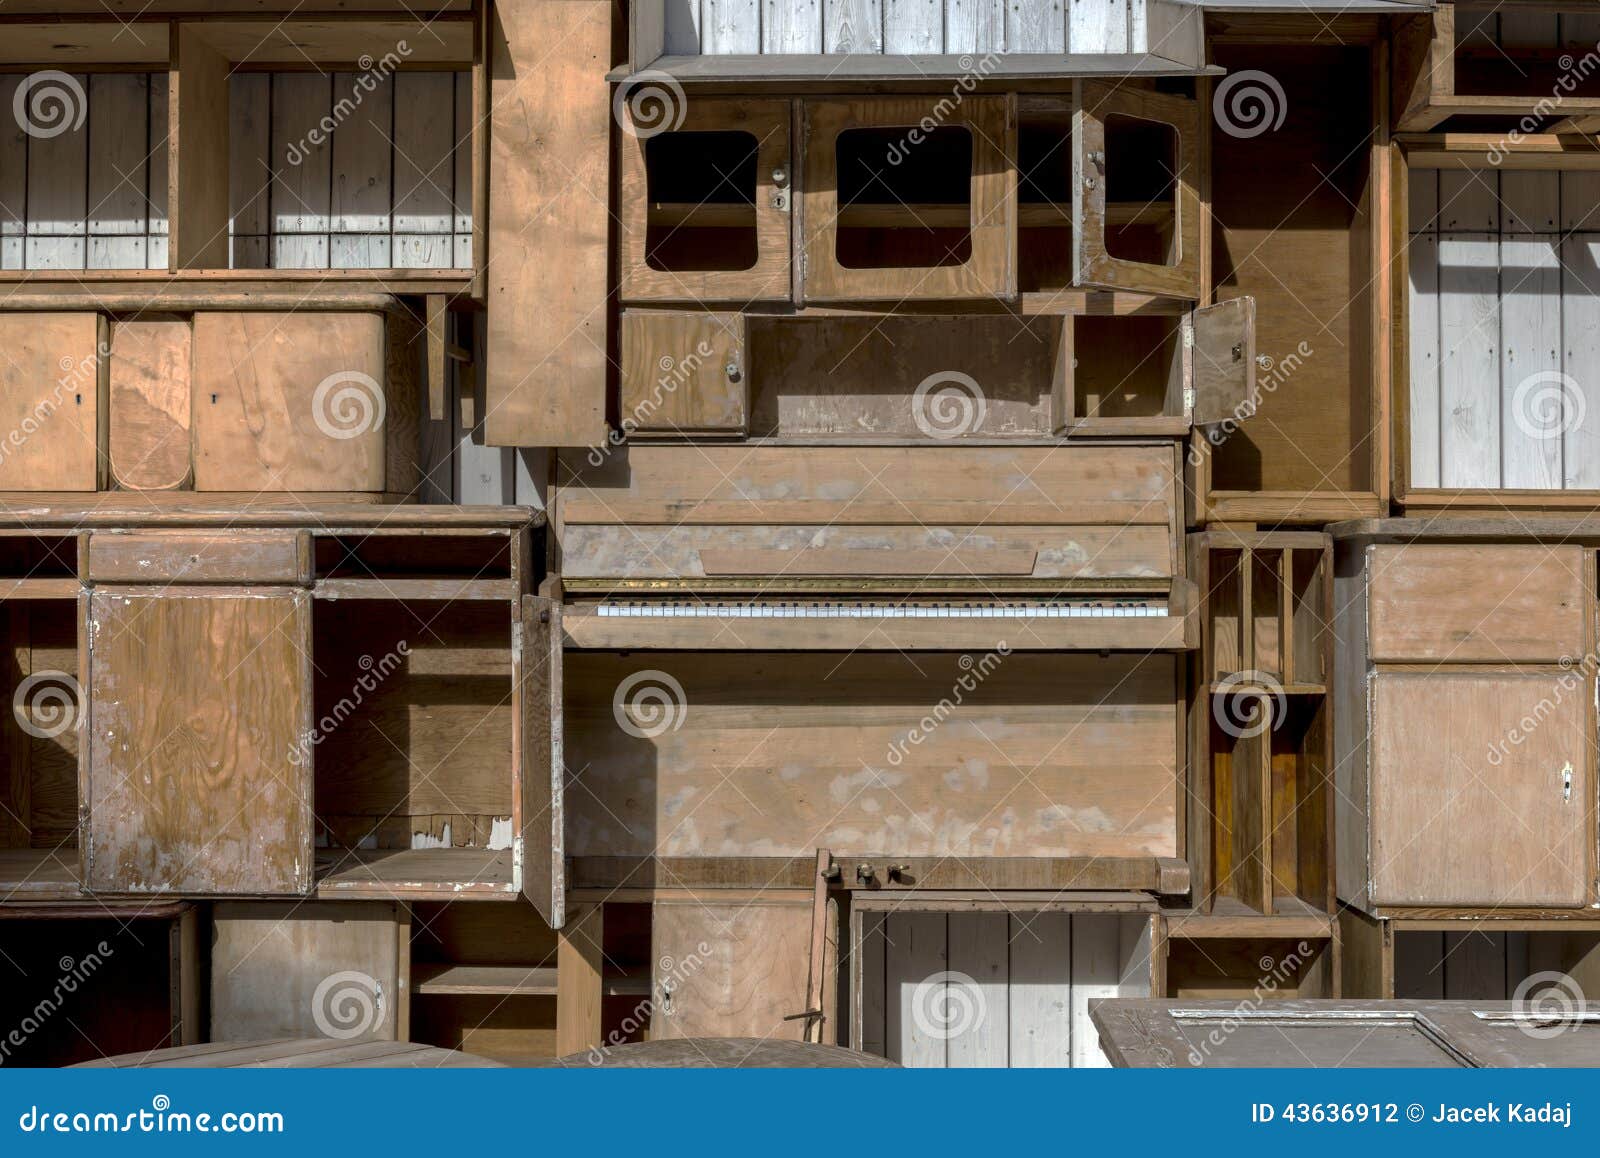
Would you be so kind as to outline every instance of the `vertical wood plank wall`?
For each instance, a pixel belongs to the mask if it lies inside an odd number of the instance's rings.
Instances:
[[[1039,913],[864,913],[857,965],[860,973],[862,1049],[911,1067],[1104,1067],[1108,1065],[1089,1017],[1089,1003],[1102,997],[1150,996],[1150,921],[1147,915]]]
[[[230,77],[230,268],[471,268],[472,260],[470,71],[407,71],[362,86],[356,73],[237,73]],[[84,124],[53,136],[33,135],[13,123],[0,138],[0,269],[163,269],[167,267],[167,75],[163,73],[75,74],[84,97]],[[8,110],[25,75],[0,75],[0,98]]]
[[[829,53],[914,54],[1010,52],[1047,53],[1124,53],[1138,50],[1144,39],[1144,0],[669,0],[666,10],[666,51],[675,54]]]
[[[1589,489],[1600,487],[1600,284],[1600,173],[1484,170],[1411,170],[1410,177],[1410,487],[1414,488]]]
[[[71,107],[83,113],[81,125],[69,112],[70,125],[54,135],[31,134],[10,118],[0,138],[0,269],[164,269],[167,265],[167,77],[165,73],[72,74],[82,100]],[[9,114],[24,74],[0,75],[0,100]],[[70,103],[80,99],[68,91]]]

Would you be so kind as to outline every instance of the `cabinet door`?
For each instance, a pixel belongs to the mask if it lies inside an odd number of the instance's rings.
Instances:
[[[1198,426],[1247,418],[1254,408],[1252,396],[1255,386],[1255,303],[1253,297],[1239,297],[1194,311],[1192,316],[1193,338],[1188,369],[1191,383],[1190,410],[1192,422]]]
[[[312,885],[309,654],[309,594],[292,588],[199,588],[186,591],[101,587],[90,595],[88,655],[89,731],[83,800],[87,811],[83,857],[85,887],[99,893],[214,895],[305,894]]]
[[[92,312],[32,313],[0,313],[0,429],[9,432],[0,448],[0,490],[94,492],[105,475],[102,430],[108,411],[104,397],[107,381],[106,322]]]
[[[1075,238],[1074,279],[1078,285],[1195,299],[1199,298],[1199,108],[1193,99],[1132,89],[1123,82],[1075,81],[1073,214]]]
[[[1588,897],[1592,867],[1587,833],[1593,814],[1588,707],[1594,687],[1581,672],[1444,672],[1381,672],[1374,677],[1370,800],[1372,900],[1379,905],[1537,906],[1582,904]]]
[[[743,435],[747,430],[750,386],[746,355],[746,322],[744,314],[654,310],[628,310],[621,315],[620,418],[624,431],[684,435]]]
[[[792,297],[790,251],[791,191],[791,106],[787,100],[700,99],[645,108],[624,107],[620,187],[621,296],[624,301],[725,301],[788,300]],[[675,124],[644,123],[645,112],[660,111]],[[639,86],[636,93],[648,93],[651,86]]]
[[[515,652],[518,668],[516,683],[519,693],[521,810],[515,862],[520,866],[522,892],[552,929],[564,925],[564,821],[563,792],[565,777],[563,733],[562,637],[559,601],[530,595],[523,598],[521,647]]]

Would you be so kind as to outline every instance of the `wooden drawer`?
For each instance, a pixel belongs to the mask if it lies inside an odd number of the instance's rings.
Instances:
[[[1370,596],[1370,649],[1373,662],[1552,662],[1584,654],[1588,581],[1584,551],[1578,546],[1512,545],[1374,544],[1367,556]]]
[[[1170,446],[1022,447],[966,446],[831,447],[633,446],[595,466],[573,455],[561,475],[572,480],[558,495],[564,579],[570,584],[682,579],[706,582],[863,576],[906,580],[933,577],[992,582],[1031,580],[1171,579],[1174,560],[1175,460]]]
[[[235,531],[172,533],[94,533],[89,540],[88,577],[91,582],[143,583],[203,583],[220,582],[300,584],[309,581],[309,557],[301,542],[301,533],[292,531]]]

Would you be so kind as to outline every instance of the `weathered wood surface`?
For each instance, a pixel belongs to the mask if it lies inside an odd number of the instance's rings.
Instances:
[[[368,1042],[353,1044],[336,1040],[310,1038],[287,1041],[241,1042],[229,1041],[127,1054],[82,1064],[79,1068],[499,1068],[502,1063],[463,1052],[407,1042]]]
[[[810,908],[809,901],[719,904],[702,897],[678,903],[660,902],[653,906],[651,957],[657,964],[652,997],[651,1038],[662,1040],[724,1036],[800,1041],[806,1022],[784,1018],[806,1011]]]
[[[101,390],[106,380],[102,319],[95,313],[36,315],[4,313],[0,315],[0,345],[5,351],[0,377],[0,488],[18,491],[95,491],[101,476],[101,428],[108,410]]]
[[[185,487],[191,477],[191,326],[187,320],[116,320],[111,327],[110,370],[110,472],[117,487],[130,490],[169,490]]]

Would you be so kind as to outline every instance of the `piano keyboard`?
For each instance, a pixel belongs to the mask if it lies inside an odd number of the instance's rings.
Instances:
[[[856,602],[712,601],[667,600],[646,601],[599,602],[596,613],[602,617],[664,617],[765,619],[782,618],[834,619],[839,618],[901,619],[910,618],[932,618],[999,619],[1161,617],[1169,615],[1166,601],[1138,600],[1081,600],[1025,603],[977,601]]]

